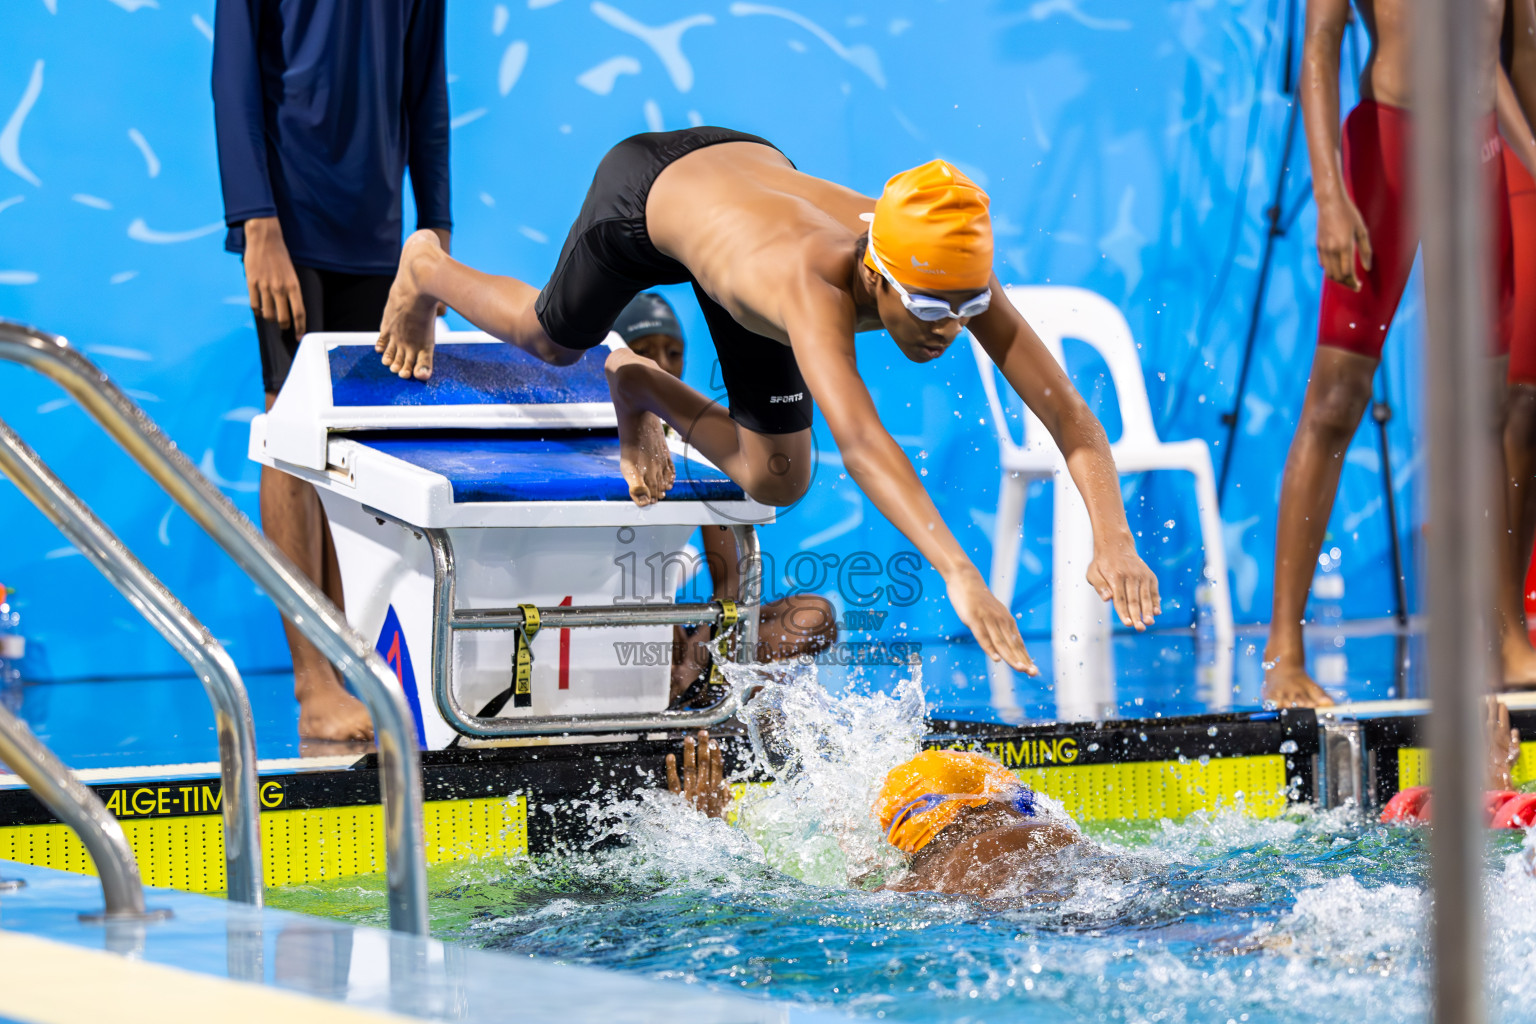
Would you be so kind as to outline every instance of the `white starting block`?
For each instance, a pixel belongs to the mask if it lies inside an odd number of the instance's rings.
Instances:
[[[336,543],[348,621],[376,643],[408,695],[424,748],[441,749],[458,739],[696,727],[723,720],[736,710],[733,696],[702,712],[668,712],[670,646],[673,623],[739,623],[742,658],[754,653],[760,584],[754,524],[772,522],[774,510],[755,501],[696,453],[673,440],[676,483],[666,499],[643,510],[632,502],[620,471],[615,416],[602,367],[609,348],[599,346],[570,367],[554,368],[479,332],[438,335],[433,378],[425,383],[400,379],[382,367],[371,333],[306,335],[272,411],[251,421],[250,458],[310,481],[317,487]],[[673,604],[673,593],[692,565],[683,553],[694,528],[707,523],[733,527],[745,565],[741,603]]]

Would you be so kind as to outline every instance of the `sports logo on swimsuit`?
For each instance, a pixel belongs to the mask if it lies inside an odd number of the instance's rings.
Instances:
[[[802,401],[804,397],[804,391],[789,395],[778,395],[770,396],[769,400],[771,404],[779,404]]]

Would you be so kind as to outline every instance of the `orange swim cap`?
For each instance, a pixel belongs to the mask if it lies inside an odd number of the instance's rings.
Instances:
[[[984,805],[993,797],[1011,795],[1024,788],[1019,779],[996,760],[978,753],[950,750],[926,750],[914,758],[891,769],[872,808],[889,842],[910,855],[920,850],[953,821],[963,807]],[[977,794],[977,799],[954,799],[955,794]],[[949,798],[929,801],[924,798],[936,796]]]
[[[988,194],[945,160],[934,160],[890,178],[876,204],[870,235],[870,248],[900,284],[914,291],[984,290],[990,284],[993,250]],[[879,268],[866,251],[865,263],[878,272]]]

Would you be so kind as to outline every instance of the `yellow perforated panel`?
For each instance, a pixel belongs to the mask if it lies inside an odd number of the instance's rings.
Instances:
[[[1209,763],[1168,761],[1015,769],[1020,779],[1059,802],[1079,822],[1137,819],[1182,818],[1196,811],[1241,805],[1247,813],[1261,818],[1281,815],[1287,803],[1285,758],[1281,755],[1210,759]]]
[[[1137,819],[1183,818],[1196,811],[1239,806],[1254,817],[1278,817],[1288,805],[1285,757],[1281,755],[1258,756],[1212,759],[1208,763],[1167,761],[1014,769],[1016,775],[1032,787],[1060,802],[1077,822]],[[734,824],[737,807],[750,786],[739,783],[732,786],[734,801],[726,819]],[[765,788],[767,784],[752,784],[751,788]]]
[[[351,807],[266,811],[261,816],[265,884],[271,886],[297,884],[385,870],[381,808],[377,804]],[[145,884],[198,892],[223,892],[226,883],[221,817],[202,815],[122,821],[124,831],[135,851]],[[429,865],[479,856],[500,856],[527,853],[526,800],[519,797],[512,799],[479,799],[429,802],[424,805],[426,854]],[[94,866],[82,843],[66,825],[49,825],[0,827],[0,859],[94,875]]]
[[[1414,786],[1428,785],[1430,777],[1429,752],[1426,748],[1401,748],[1398,755],[1398,789]],[[1536,780],[1536,742],[1521,742],[1520,755],[1511,770],[1512,780],[1517,787]]]

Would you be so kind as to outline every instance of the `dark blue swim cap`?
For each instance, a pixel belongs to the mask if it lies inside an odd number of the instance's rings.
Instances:
[[[612,326],[612,330],[618,333],[626,344],[638,338],[658,334],[684,340],[679,323],[670,305],[661,295],[651,292],[644,292],[635,296],[621,313]]]

